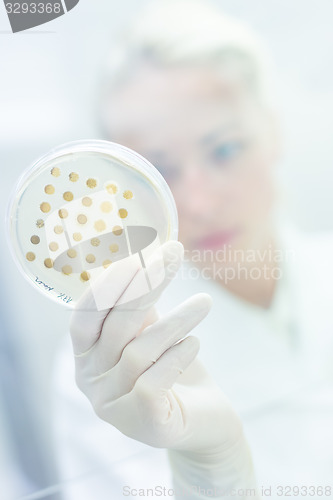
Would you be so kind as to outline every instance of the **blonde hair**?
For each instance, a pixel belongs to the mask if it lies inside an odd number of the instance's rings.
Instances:
[[[133,75],[142,63],[150,63],[158,66],[187,65],[196,65],[203,64],[235,74],[247,85],[262,104],[272,107],[272,82],[270,78],[272,71],[271,60],[264,45],[257,35],[244,23],[225,14],[207,0],[155,0],[146,6],[132,25],[127,29],[119,46],[112,51],[104,78],[104,87],[109,90],[122,84]]]

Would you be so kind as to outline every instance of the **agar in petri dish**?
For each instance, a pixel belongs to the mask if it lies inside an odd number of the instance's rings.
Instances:
[[[11,248],[16,262],[26,278],[44,294],[69,308],[74,308],[78,300],[95,279],[115,262],[137,254],[143,264],[151,252],[169,239],[177,239],[178,224],[176,206],[168,185],[156,168],[140,155],[121,145],[105,141],[93,140],[68,143],[54,149],[39,159],[25,171],[15,186],[7,210],[7,223]],[[96,305],[100,310],[105,304],[100,303]]]

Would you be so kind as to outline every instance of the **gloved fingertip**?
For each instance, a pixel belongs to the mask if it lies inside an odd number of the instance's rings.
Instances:
[[[199,292],[192,297],[192,299],[195,303],[197,310],[200,310],[205,316],[209,312],[212,306],[213,302],[213,300],[211,296],[207,293],[203,292]]]

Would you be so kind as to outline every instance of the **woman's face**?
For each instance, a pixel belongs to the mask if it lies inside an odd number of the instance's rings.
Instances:
[[[179,237],[187,249],[220,249],[226,246],[245,249],[260,234],[267,223],[273,200],[272,167],[276,159],[276,141],[271,117],[259,105],[253,96],[241,82],[206,68],[167,68],[142,67],[133,79],[113,92],[106,104],[107,122],[109,138],[135,150],[152,162],[157,167],[169,184],[176,202],[179,216]]]

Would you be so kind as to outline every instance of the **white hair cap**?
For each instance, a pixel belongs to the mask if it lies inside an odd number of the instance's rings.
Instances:
[[[126,32],[122,43],[117,50],[113,50],[109,63],[108,74],[108,84],[116,83],[130,77],[144,60],[159,65],[190,64],[204,64],[212,66],[217,70],[222,69],[237,72],[256,94],[260,101],[266,104],[271,104],[272,81],[268,82],[271,74],[271,60],[265,47],[258,36],[244,23],[223,13],[218,7],[212,4],[207,0],[155,0],[146,6],[135,21]]]

